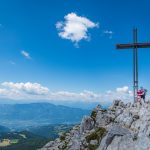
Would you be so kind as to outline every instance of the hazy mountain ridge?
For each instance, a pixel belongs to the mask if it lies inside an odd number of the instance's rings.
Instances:
[[[33,103],[29,104],[0,104],[0,119],[1,125],[3,125],[12,128],[10,127],[16,128],[20,126],[21,127],[38,126],[42,125],[55,124],[70,124],[79,123],[84,115],[88,115],[90,111],[88,110],[81,109],[77,108],[73,108],[65,106],[60,105],[56,105],[48,103]]]
[[[78,100],[74,101],[62,100],[64,101],[60,100],[20,100],[4,99],[0,99],[0,104],[24,104],[39,103],[49,103],[55,105],[60,105],[69,107],[74,108],[86,109],[90,110],[94,108],[99,104],[101,104],[104,108],[108,108],[111,104],[111,102],[107,101],[102,102],[96,101],[98,102],[92,101],[86,101]]]
[[[1,126],[0,124],[0,133],[10,132],[10,129],[4,126]]]

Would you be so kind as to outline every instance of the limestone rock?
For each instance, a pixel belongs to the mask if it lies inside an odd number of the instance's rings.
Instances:
[[[97,150],[150,150],[150,102],[139,104],[141,103],[132,103],[134,104],[129,103],[125,104],[120,100],[115,100],[110,108],[104,111],[100,105],[93,109],[91,116],[87,116],[83,118],[81,124],[74,126],[70,132],[60,136],[59,138],[54,141],[51,141],[44,146],[41,150]]]
[[[100,145],[99,150],[106,150],[109,145],[110,145],[113,140],[115,136],[122,136],[126,135],[130,136],[131,134],[131,133],[128,129],[124,128],[120,127],[122,126],[114,125],[116,126],[112,126],[109,130],[106,136],[102,141]]]
[[[82,133],[86,131],[86,130],[90,130],[93,129],[94,125],[94,120],[90,117],[89,116],[85,116],[82,120],[80,128],[80,133]]]

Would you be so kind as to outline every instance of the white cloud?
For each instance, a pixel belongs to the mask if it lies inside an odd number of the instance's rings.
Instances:
[[[65,91],[51,92],[49,94],[47,98],[48,99],[53,100],[57,100],[72,101],[97,101],[99,100],[101,95],[95,93],[91,91],[87,91],[85,90],[82,92],[78,93]]]
[[[112,39],[114,32],[110,30],[107,30],[103,31],[103,34],[107,35],[110,39]]]
[[[26,94],[31,94],[40,95],[47,94],[49,91],[50,90],[46,87],[39,85],[41,84],[28,82],[26,83],[17,83],[9,82],[5,82],[1,84],[3,85],[1,86],[5,86],[4,87],[9,89],[12,90],[23,92],[28,93]]]
[[[56,23],[56,28],[58,29],[59,33],[58,33],[61,38],[70,40],[75,43],[77,44],[80,41],[84,39],[85,40],[91,39],[90,38],[90,37],[88,33],[88,29],[98,27],[98,23],[95,23],[90,20],[89,19],[85,17],[79,16],[75,13],[70,13],[64,17],[65,21],[60,21]]]
[[[23,50],[22,49],[21,54],[27,59],[31,59],[31,57],[29,53]]]
[[[116,90],[110,90],[103,93],[96,93],[92,91],[89,91],[85,90],[82,92],[76,93],[78,92],[60,91],[50,91],[49,88],[45,87],[38,83],[34,83],[28,82],[24,83],[20,82],[21,83],[8,82],[4,82],[0,84],[0,98],[6,98],[18,100],[50,100],[61,101],[59,100],[66,101],[77,101],[100,102],[104,103],[111,102],[115,99],[120,99],[126,101],[126,102],[131,101],[132,101],[133,97],[132,90],[131,92],[127,86],[125,86],[120,88],[116,88]]]
[[[4,95],[7,94],[7,90],[5,89],[0,89],[0,95]]]
[[[124,86],[120,88],[117,88],[116,91],[118,92],[125,93],[129,93],[129,87],[128,86]]]
[[[105,99],[108,99],[112,101],[115,99],[125,100],[123,101],[127,102],[132,101],[133,97],[133,92],[129,90],[129,87],[128,86],[125,86],[121,87],[116,88],[116,90],[114,91],[111,90],[107,91],[105,95],[104,94]]]

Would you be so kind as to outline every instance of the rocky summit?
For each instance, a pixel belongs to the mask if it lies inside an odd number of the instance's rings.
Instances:
[[[92,111],[90,116],[85,116],[82,120],[81,124],[74,126],[72,130],[68,133],[62,133],[59,138],[54,141],[51,141],[44,146],[41,150],[150,150],[150,104],[149,102],[141,104],[139,103],[129,103],[125,104],[119,100],[115,100],[112,105],[112,106],[105,110],[99,105]]]

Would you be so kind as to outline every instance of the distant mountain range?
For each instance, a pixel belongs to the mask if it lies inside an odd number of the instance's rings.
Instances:
[[[59,105],[56,105],[48,103],[33,103],[29,104],[0,104],[0,124],[4,126],[8,127],[12,129],[23,129],[32,126],[37,126],[53,124],[72,124],[79,123],[84,115],[88,115],[90,111],[91,110],[86,110],[77,108],[73,108]]]
[[[23,104],[38,103],[48,103],[56,105],[61,105],[74,108],[78,108],[91,110],[97,106],[99,104],[103,106],[101,107],[108,108],[111,104],[111,102],[107,101],[100,102],[96,101],[98,102],[90,101],[86,101],[78,100],[74,101],[62,100],[20,100],[4,99],[0,99],[0,104]]]
[[[10,129],[4,126],[1,126],[0,124],[0,133],[3,133],[10,132]]]

